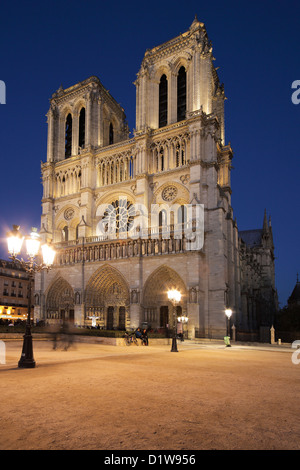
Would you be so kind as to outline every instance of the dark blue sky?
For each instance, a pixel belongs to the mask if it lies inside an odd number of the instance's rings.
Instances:
[[[6,105],[0,105],[0,138],[1,166],[0,205],[0,257],[6,258],[5,232],[15,223],[21,225],[25,232],[32,226],[40,227],[41,200],[42,194],[40,162],[46,160],[47,129],[46,120],[50,96],[62,85],[66,88],[93,75],[98,76],[102,83],[125,109],[130,129],[135,128],[135,80],[146,49],[160,44],[188,30],[195,16],[205,24],[212,43],[220,80],[224,82],[227,99],[225,111],[226,143],[230,142],[234,152],[232,179],[232,204],[239,230],[262,228],[264,209],[271,215],[276,253],[276,281],[281,307],[285,304],[294,286],[299,265],[299,151],[300,105],[291,104],[292,82],[300,79],[300,2],[287,0],[259,1],[154,1],[150,2],[132,1],[46,1],[18,1],[1,3],[0,22],[1,54],[0,63],[0,79],[6,83]]]

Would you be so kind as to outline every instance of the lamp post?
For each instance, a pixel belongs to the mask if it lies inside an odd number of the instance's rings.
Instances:
[[[181,299],[181,293],[174,289],[169,291],[168,292],[168,298],[172,303],[173,307],[174,327],[173,333],[172,344],[171,352],[178,352],[177,345],[177,337],[176,339],[177,333],[177,324],[176,307],[180,301]]]
[[[34,368],[36,364],[33,357],[33,350],[31,330],[31,301],[32,283],[35,273],[45,269],[48,271],[53,263],[55,255],[55,252],[48,243],[41,246],[43,262],[39,264],[36,263],[35,259],[38,255],[40,250],[40,238],[37,229],[33,228],[31,234],[26,239],[26,248],[28,260],[19,259],[16,257],[20,254],[24,238],[20,232],[20,226],[14,225],[12,231],[7,234],[8,251],[12,260],[19,263],[23,269],[27,272],[29,277],[28,290],[28,309],[25,332],[21,357],[18,363],[18,367],[23,368]]]
[[[177,318],[178,324],[179,322],[182,326],[182,330],[180,334],[181,334],[181,341],[184,341],[184,329],[183,327],[185,323],[186,325],[188,321],[188,317],[184,315],[181,316]]]
[[[232,310],[230,308],[226,308],[225,313],[225,314],[227,318],[227,336],[229,339],[229,343],[225,346],[229,347],[231,346],[230,343],[230,319],[232,314]]]

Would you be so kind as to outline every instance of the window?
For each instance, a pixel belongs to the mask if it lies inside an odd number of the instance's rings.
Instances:
[[[134,170],[133,157],[130,157],[130,163],[129,172],[130,178],[133,178],[134,174]]]
[[[84,148],[85,146],[85,108],[82,108],[80,112],[79,119],[79,147]]]
[[[109,130],[109,145],[112,145],[114,142],[114,132],[113,125],[114,124],[110,123]]]
[[[68,241],[68,228],[66,225],[62,230],[62,241]]]
[[[184,67],[180,67],[177,78],[177,121],[185,120],[186,116],[186,71]]]
[[[176,147],[176,167],[178,167],[185,164],[185,155],[184,148],[182,148],[182,144],[181,146],[179,142],[177,142]]]
[[[165,210],[164,209],[159,212],[159,226],[160,228],[164,227],[167,223],[167,214]]]
[[[111,233],[115,231],[117,233],[126,232],[132,229],[134,220],[134,215],[135,213],[133,205],[125,198],[119,198],[119,200],[116,200],[109,204],[104,214],[104,218],[107,223],[105,225],[105,231],[112,231]]]
[[[168,97],[168,84],[166,75],[162,75],[159,86],[159,127],[163,127],[167,125],[167,119]]]
[[[65,158],[69,158],[71,156],[72,148],[72,117],[69,113],[66,119],[65,132]]]
[[[164,171],[164,150],[162,146],[160,149],[160,166],[159,170]]]

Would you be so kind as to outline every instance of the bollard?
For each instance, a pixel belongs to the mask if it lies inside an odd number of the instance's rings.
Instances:
[[[275,330],[273,326],[273,324],[270,330],[270,342],[271,344],[275,344],[276,343],[275,338]]]
[[[5,366],[6,362],[6,347],[4,342],[2,341],[0,341],[0,364],[4,364]]]

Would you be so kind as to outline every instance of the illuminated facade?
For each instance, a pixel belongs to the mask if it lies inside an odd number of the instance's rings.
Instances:
[[[29,283],[28,275],[18,264],[10,261],[0,260],[0,319],[10,321],[14,323],[19,320],[26,320],[28,309],[28,281]],[[32,306],[33,304],[33,298],[32,300]]]
[[[187,32],[146,52],[136,79],[136,125],[134,136],[130,139],[124,111],[95,76],[66,89],[61,88],[51,96],[48,118],[48,136],[47,161],[42,164],[43,189],[41,231],[44,238],[52,241],[57,248],[56,264],[53,270],[36,276],[36,295],[35,316],[50,322],[55,319],[69,318],[79,325],[90,325],[93,319],[102,328],[133,328],[146,323],[157,329],[172,325],[171,306],[166,292],[175,287],[183,296],[177,312],[188,315],[188,336],[223,337],[226,332],[225,307],[230,307],[234,313],[233,322],[249,329],[247,300],[251,287],[246,286],[247,292],[242,298],[243,276],[241,270],[248,263],[242,259],[241,244],[231,205],[231,187],[230,176],[233,154],[230,145],[225,145],[224,105],[225,93],[213,63],[212,49],[204,24],[195,19]],[[188,205],[203,208],[204,233],[202,242],[193,246],[182,224]],[[115,219],[115,234],[105,233],[111,213]],[[198,218],[193,211],[189,222],[191,231],[198,230]],[[154,205],[156,217],[150,218]]]

